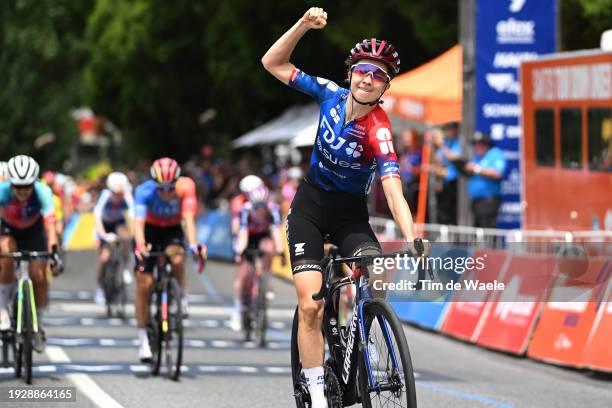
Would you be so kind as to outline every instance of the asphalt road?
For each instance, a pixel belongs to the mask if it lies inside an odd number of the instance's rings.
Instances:
[[[289,341],[292,310],[296,302],[292,284],[276,279],[273,284],[276,294],[271,310],[270,346],[263,350],[242,342],[240,334],[232,332],[227,326],[231,302],[231,282],[235,268],[227,263],[210,262],[204,275],[199,275],[189,268],[189,292],[191,296],[191,314],[185,334],[186,342],[183,373],[179,382],[150,376],[148,367],[139,363],[137,356],[135,320],[106,319],[103,307],[93,303],[95,253],[91,252],[68,253],[67,271],[52,282],[50,304],[44,318],[48,341],[45,354],[35,354],[34,385],[38,387],[77,386],[76,403],[14,403],[0,402],[0,406],[38,407],[45,406],[90,407],[289,407],[294,406],[291,387],[289,360]],[[483,349],[413,327],[405,326],[416,373],[419,407],[612,407],[612,378],[552,366]],[[21,386],[22,382],[15,379],[11,368],[0,368],[0,391],[5,394],[10,387]]]

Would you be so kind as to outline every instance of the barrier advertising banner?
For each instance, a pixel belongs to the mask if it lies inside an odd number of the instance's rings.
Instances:
[[[607,302],[599,302],[597,306],[597,316],[589,337],[582,360],[581,365],[591,369],[612,372],[612,349],[611,345],[612,323],[612,280],[609,280],[607,292]],[[609,271],[612,275],[612,270]]]
[[[474,341],[473,336],[482,315],[491,305],[491,301],[494,291],[481,291],[477,293],[464,291],[455,291],[451,300],[451,302],[442,325],[441,331],[452,336],[470,341]],[[489,282],[502,279],[509,264],[510,258],[504,251],[488,250],[476,250],[473,255],[474,258],[481,257],[486,258],[486,268],[479,270],[471,270],[466,272],[463,277],[463,280]]]
[[[546,303],[528,349],[528,357],[554,363],[579,367],[583,365],[583,358],[588,343],[592,343],[594,339],[591,334],[599,328],[595,325],[599,318],[599,325],[604,314],[602,310],[605,306],[606,293],[612,274],[612,262],[604,258],[590,258],[582,271],[576,267],[577,263],[569,264],[568,273],[564,273],[563,267],[566,262],[562,260],[557,261],[556,268],[558,275],[558,280],[565,280],[561,283],[556,283],[550,300]],[[610,348],[610,340],[608,331],[607,336],[607,343],[604,347]],[[595,345],[600,341],[597,337]]]
[[[547,256],[513,255],[507,272],[504,276],[505,289],[491,304],[474,334],[477,344],[487,347],[517,354],[521,354],[526,351],[529,338],[542,307],[542,303],[552,285],[554,267],[556,263],[554,258]]]
[[[519,141],[521,137],[519,92],[520,88],[518,69],[522,61],[534,59],[539,55],[551,53],[556,50],[556,20],[558,4],[557,0],[509,0],[495,2],[495,7],[490,0],[476,0],[476,35],[475,58],[476,90],[476,130],[490,134],[496,146],[503,150],[507,161],[507,169],[502,185],[503,202],[498,219],[498,226],[504,228],[519,228],[521,223],[520,190]]]

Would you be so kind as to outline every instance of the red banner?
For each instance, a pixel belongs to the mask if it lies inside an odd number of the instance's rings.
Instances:
[[[581,365],[591,369],[612,372],[612,279],[608,285],[608,291],[607,302],[600,302],[597,307],[597,316],[589,337],[582,359]]]
[[[483,291],[476,295],[472,290],[468,292],[460,290],[455,291],[452,298],[441,329],[442,332],[462,339],[474,342],[473,335],[484,311],[491,307],[489,301],[493,293],[492,291]],[[502,281],[504,272],[503,268],[508,256],[504,251],[488,250],[474,251],[473,258],[482,257],[486,258],[485,268],[478,270],[471,270],[466,272],[463,277],[463,280],[478,280],[482,282],[490,282],[496,280]],[[480,298],[476,299],[478,295]]]
[[[528,349],[528,357],[558,364],[580,367],[583,363],[583,356],[598,314],[604,302],[607,288],[612,270],[612,262],[602,258],[589,258],[585,271],[578,276],[574,274],[558,275],[559,282],[555,284],[551,299],[545,306]],[[556,269],[567,267],[566,262],[561,260],[557,262]],[[610,347],[609,332],[607,347]]]
[[[487,347],[517,354],[522,354],[526,351],[529,338],[541,309],[543,301],[552,285],[555,262],[555,258],[547,257],[522,255],[511,255],[512,259],[507,272],[504,276],[505,289],[497,295],[495,301],[491,302],[491,307],[487,309],[474,333],[477,344]]]

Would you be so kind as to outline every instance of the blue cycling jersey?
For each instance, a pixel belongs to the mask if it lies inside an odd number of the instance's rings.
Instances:
[[[307,179],[324,190],[336,192],[345,192],[355,194],[368,194],[376,169],[378,169],[382,180],[391,177],[400,177],[400,172],[393,144],[391,129],[386,113],[378,105],[367,115],[344,124],[346,115],[346,101],[349,96],[349,91],[326,79],[311,76],[298,69],[294,69],[289,81],[290,86],[313,97],[320,106],[319,124],[310,163]]]
[[[52,191],[48,186],[38,181],[34,182],[33,191],[29,197],[23,201],[19,201],[13,193],[11,181],[5,181],[0,183],[0,214],[3,221],[16,228],[23,229],[33,225],[42,216],[46,222],[55,222],[55,209],[52,198]]]
[[[99,198],[93,210],[94,216],[99,217],[106,223],[116,223],[125,220],[125,213],[127,212],[130,217],[134,217],[134,204],[132,196],[130,192],[124,192],[123,197],[119,200],[115,200],[112,198],[113,194],[110,190],[104,189],[101,193]]]

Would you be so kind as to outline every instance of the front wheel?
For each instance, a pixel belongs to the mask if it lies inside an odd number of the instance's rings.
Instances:
[[[364,408],[394,406],[412,408],[417,408],[416,392],[413,369],[408,347],[403,328],[395,313],[387,303],[380,299],[374,299],[364,306],[365,337],[368,346],[359,356],[359,385],[360,397]],[[374,383],[370,385],[370,373]]]
[[[183,314],[182,310],[181,293],[177,280],[173,278],[169,280],[168,289],[168,319],[167,328],[164,334],[164,338],[163,345],[164,345],[168,378],[177,381],[180,375],[182,362],[183,348],[183,327],[182,320]]]

